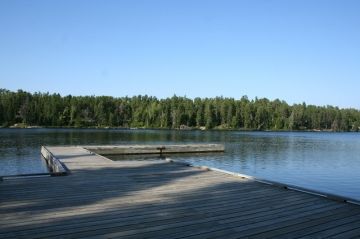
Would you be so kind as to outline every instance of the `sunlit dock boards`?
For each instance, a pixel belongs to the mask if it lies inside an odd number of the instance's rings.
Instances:
[[[246,238],[328,238],[351,238],[360,236],[360,206],[351,204],[343,203],[304,193],[288,190],[247,179],[226,174],[159,160],[149,161],[113,161],[92,153],[80,147],[46,147],[53,156],[66,166],[70,172],[67,176],[14,179],[4,179],[0,184],[0,238]]]

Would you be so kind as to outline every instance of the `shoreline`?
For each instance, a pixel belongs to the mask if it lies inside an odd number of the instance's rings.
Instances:
[[[221,128],[204,129],[201,127],[197,127],[184,129],[178,128],[162,128],[140,127],[121,127],[99,126],[86,127],[70,126],[14,126],[6,127],[0,126],[0,129],[80,129],[78,130],[84,129],[88,129],[111,130],[163,130],[186,131],[228,131],[251,132],[317,132],[321,133],[325,132],[330,133],[356,133],[360,131],[336,131],[329,129],[319,129],[299,130],[265,130],[251,129],[237,128],[239,129],[231,128],[225,128],[227,129]]]

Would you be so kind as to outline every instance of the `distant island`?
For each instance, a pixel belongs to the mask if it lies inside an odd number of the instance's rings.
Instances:
[[[162,99],[146,95],[129,97],[91,96],[63,96],[59,94],[39,93],[31,93],[20,90],[14,92],[4,89],[0,89],[0,127],[59,127],[142,128],[187,129],[215,129],[224,130],[228,129],[247,130],[275,130],[330,131],[360,131],[360,111],[355,109],[341,109],[331,106],[320,106],[301,104],[290,105],[283,101],[277,99],[272,101],[265,98],[249,100],[245,95],[240,99],[219,97],[213,98],[191,98],[174,96],[170,98]]]

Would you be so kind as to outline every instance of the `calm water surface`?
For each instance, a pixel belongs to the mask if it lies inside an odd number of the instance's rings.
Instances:
[[[354,133],[266,132],[239,132],[235,131],[223,132],[148,130],[99,130],[93,129],[89,130],[67,129],[0,129],[0,175],[9,175],[48,172],[45,162],[40,158],[40,145],[123,144],[140,143],[154,144],[159,143],[163,144],[174,143],[225,143],[226,153],[173,156],[179,159],[199,165],[204,165],[246,174],[266,179],[350,197],[360,200],[360,133]]]

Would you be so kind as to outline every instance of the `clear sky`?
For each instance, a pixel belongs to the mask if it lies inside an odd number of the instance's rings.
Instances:
[[[127,0],[57,0],[32,1],[0,0],[0,87],[12,90],[22,89],[32,92],[36,91],[77,95],[94,95],[129,96],[145,94],[164,98],[175,94],[192,98],[221,96],[239,98],[243,96],[285,100],[289,103],[301,103],[360,108],[360,1],[340,0],[336,1],[326,0],[178,0]]]

